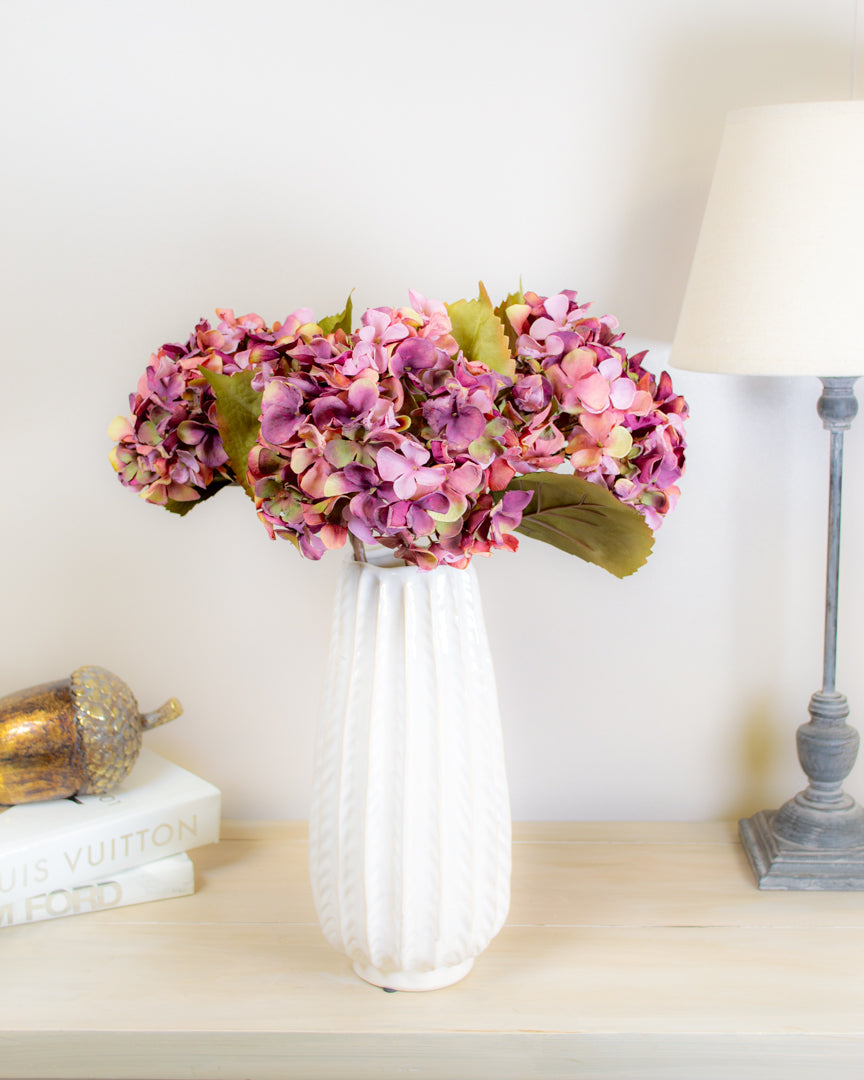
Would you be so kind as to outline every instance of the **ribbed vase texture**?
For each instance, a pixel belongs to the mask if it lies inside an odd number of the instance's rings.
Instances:
[[[495,681],[475,573],[446,567],[423,573],[412,567],[375,565],[345,562],[338,587],[328,665],[318,724],[310,830],[310,872],[316,907],[326,939],[354,962],[355,971],[370,982],[395,989],[431,989],[450,984],[467,974],[475,958],[502,927],[509,905],[510,859],[510,811]]]

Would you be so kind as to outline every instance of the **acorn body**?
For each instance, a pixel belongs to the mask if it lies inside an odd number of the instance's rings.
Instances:
[[[78,794],[102,794],[112,789],[128,775],[140,752],[143,731],[175,718],[183,710],[173,697],[156,712],[142,715],[128,685],[104,668],[90,666],[77,669],[69,679],[41,684],[0,698],[0,804],[8,805],[68,797]]]
[[[85,782],[84,763],[76,728],[70,679],[50,683],[45,683],[0,699],[0,804],[11,804],[68,796],[77,793]]]

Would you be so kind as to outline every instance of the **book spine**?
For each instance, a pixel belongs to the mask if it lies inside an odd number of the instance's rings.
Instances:
[[[178,854],[106,877],[100,878],[91,883],[74,885],[69,887],[35,891],[12,901],[0,901],[0,927],[40,921],[188,895],[194,893],[194,865],[186,854]]]
[[[32,844],[13,860],[0,859],[0,906],[25,900],[27,896],[69,889],[79,885],[89,885],[98,877],[103,880],[129,869],[219,840],[221,796],[215,787],[210,793],[175,800],[125,813],[117,818],[107,817]]]

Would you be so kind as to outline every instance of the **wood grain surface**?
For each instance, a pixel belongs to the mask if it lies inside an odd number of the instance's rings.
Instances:
[[[387,994],[357,979],[346,960],[325,943],[316,920],[308,880],[305,823],[226,823],[221,844],[191,852],[199,882],[194,896],[0,931],[0,1077],[106,1080],[216,1080],[391,1080],[578,1078],[655,1080],[791,1080],[822,1075],[841,1080],[864,1077],[864,896],[858,894],[759,893],[731,825],[525,823],[515,827],[512,909],[507,924],[462,984],[426,994]]]

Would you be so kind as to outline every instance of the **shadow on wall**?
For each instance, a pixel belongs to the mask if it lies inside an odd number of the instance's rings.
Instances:
[[[706,605],[693,631],[702,642],[689,656],[694,668],[696,703],[722,750],[723,796],[712,816],[730,817],[780,805],[798,779],[794,759],[794,729],[806,716],[797,719],[813,688],[820,649],[821,620],[809,617],[811,607],[818,613],[824,561],[824,434],[815,416],[814,401],[818,393],[818,380],[692,375],[694,407],[692,470],[687,477],[697,497],[688,505],[698,513],[702,538],[692,585],[706,597]],[[814,569],[802,576],[801,567]],[[718,574],[723,588],[716,591]]]
[[[640,200],[630,203],[631,215],[623,223],[619,234],[620,248],[610,292],[625,323],[645,336],[662,340],[672,339],[727,114],[737,108],[799,101],[849,98],[854,30],[850,19],[849,41],[838,42],[837,17],[798,33],[776,27],[743,26],[738,24],[707,36],[670,36],[666,53],[658,56],[655,72],[645,71],[646,91],[655,93],[653,105],[643,114],[652,119],[641,132],[639,142],[619,148],[631,171],[640,176]]]
[[[778,800],[777,762],[784,759],[790,732],[782,717],[778,717],[775,702],[766,694],[752,701],[740,720],[736,750],[732,763],[737,780],[738,788],[722,815],[724,819],[735,820],[749,816],[759,810],[776,808],[789,794]]]

